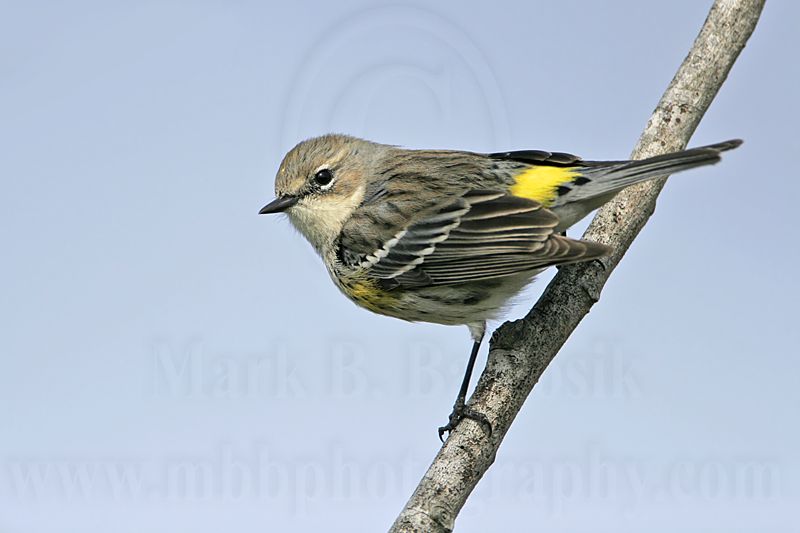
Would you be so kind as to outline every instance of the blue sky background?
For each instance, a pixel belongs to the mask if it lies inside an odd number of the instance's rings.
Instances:
[[[448,415],[470,346],[466,329],[404,323],[360,310],[338,294],[310,247],[283,220],[255,215],[272,196],[273,177],[284,152],[306,137],[334,130],[403,146],[493,151],[530,148],[569,151],[594,159],[626,157],[705,18],[710,1],[614,2],[423,3],[199,1],[0,2],[0,213],[3,345],[0,367],[0,532],[57,532],[382,531],[391,523],[439,447],[435,429]],[[743,137],[747,143],[717,166],[677,176],[668,183],[652,219],[612,277],[598,303],[545,374],[506,438],[494,465],[462,512],[457,531],[795,532],[800,486],[800,408],[796,208],[800,187],[791,159],[799,152],[797,96],[800,68],[795,60],[800,3],[773,1],[691,144]],[[550,275],[527,291],[509,317],[523,316]]]

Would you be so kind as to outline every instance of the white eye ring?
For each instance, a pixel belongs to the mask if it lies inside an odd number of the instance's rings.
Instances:
[[[329,190],[335,181],[333,173],[327,168],[322,168],[315,173],[314,177],[314,181],[321,190]]]

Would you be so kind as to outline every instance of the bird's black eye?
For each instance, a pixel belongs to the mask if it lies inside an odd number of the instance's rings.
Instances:
[[[314,181],[318,186],[324,187],[328,185],[332,182],[333,178],[332,172],[328,169],[322,169],[317,172],[314,176]]]

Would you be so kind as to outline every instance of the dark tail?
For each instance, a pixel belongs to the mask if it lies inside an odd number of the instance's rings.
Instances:
[[[581,169],[581,174],[590,180],[581,186],[574,188],[570,201],[594,197],[616,192],[626,187],[639,182],[676,173],[688,169],[718,163],[721,159],[721,152],[733,149],[741,145],[743,141],[738,139],[734,139],[710,145],[662,155],[640,160],[605,162],[585,162],[585,169]]]

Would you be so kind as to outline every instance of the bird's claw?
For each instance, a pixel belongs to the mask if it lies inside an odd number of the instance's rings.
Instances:
[[[457,401],[453,408],[453,410],[449,416],[448,423],[444,426],[438,428],[438,432],[440,441],[444,442],[443,435],[453,431],[464,418],[468,418],[477,422],[487,434],[487,438],[492,436],[492,426],[486,415],[466,406],[463,401]]]

